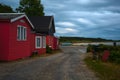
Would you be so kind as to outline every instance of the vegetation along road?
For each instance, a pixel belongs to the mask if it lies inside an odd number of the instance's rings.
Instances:
[[[61,48],[63,52],[61,53],[46,57],[38,57],[30,59],[23,60],[19,61],[4,63],[5,62],[0,63],[0,80],[98,80],[98,79],[91,70],[89,70],[83,60],[86,54],[85,53],[86,48],[81,46],[74,46],[70,47],[66,46],[67,47],[61,47]]]

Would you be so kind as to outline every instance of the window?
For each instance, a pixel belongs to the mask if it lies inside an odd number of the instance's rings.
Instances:
[[[18,26],[17,29],[17,40],[26,40],[27,38],[27,32],[25,31],[27,31],[26,27],[20,26]]]
[[[42,44],[42,38],[40,36],[36,36],[36,41],[35,39],[36,43],[36,48],[41,48],[42,47],[41,42]]]
[[[46,38],[47,37],[43,36],[43,48],[46,48]]]

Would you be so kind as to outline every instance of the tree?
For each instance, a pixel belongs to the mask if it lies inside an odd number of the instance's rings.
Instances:
[[[44,16],[44,11],[43,13],[44,8],[42,4],[41,5],[41,0],[20,0],[20,6],[17,8],[16,9],[17,12],[23,12],[27,14],[25,15],[32,16]]]
[[[3,4],[0,3],[0,13],[13,13],[14,12],[12,8],[10,6]]]

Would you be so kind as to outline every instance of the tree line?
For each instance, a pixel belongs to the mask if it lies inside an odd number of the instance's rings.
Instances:
[[[60,42],[106,42],[110,41],[110,42],[114,40],[103,39],[101,38],[91,38],[79,37],[61,37],[59,38]]]
[[[41,0],[20,0],[19,5],[20,3],[19,7],[17,7],[14,11],[13,8],[11,6],[0,3],[0,13],[26,13],[27,16],[44,16],[44,8],[42,4],[41,5]]]

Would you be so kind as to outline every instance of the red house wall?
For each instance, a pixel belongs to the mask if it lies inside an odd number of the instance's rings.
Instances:
[[[47,37],[46,35],[46,44],[53,49],[53,36],[48,35]]]
[[[8,60],[13,60],[26,57],[30,56],[30,37],[31,27],[28,22],[25,18],[23,18],[21,19],[16,21],[12,23],[11,24],[9,34],[10,38],[9,36],[9,55]],[[23,26],[27,28],[27,39],[24,41],[18,41],[17,38],[17,26],[19,25]],[[21,20],[24,20],[24,22],[19,21]]]
[[[9,26],[10,26],[9,22],[1,22],[0,20],[0,60],[6,60],[8,58],[9,48]]]
[[[32,29],[30,25],[26,19],[27,18],[24,18],[20,19],[12,23],[11,23],[8,21],[2,21],[2,23],[0,19],[0,38],[1,36],[0,41],[0,60],[9,61],[18,59],[23,58],[30,56],[31,56],[32,52],[37,51],[38,51],[38,54],[42,54],[46,53],[46,48],[41,48],[37,49],[35,46],[35,38],[36,36],[40,36],[44,37],[43,36],[38,34],[32,33],[31,34],[31,29]],[[27,28],[27,37],[26,41],[18,41],[17,38],[17,26],[19,25],[23,26]],[[21,21],[22,20],[24,21]]]
[[[53,45],[53,49],[58,49],[59,47],[59,43],[58,38],[54,37],[53,39],[54,39],[53,43],[54,41]]]
[[[42,48],[38,48],[40,49],[36,48],[35,44],[35,40],[36,36],[40,36],[43,37],[43,36],[38,34],[32,33],[31,34],[31,55],[33,51],[34,52],[37,51],[39,55],[46,53],[46,49],[45,47],[44,49],[42,44]]]
[[[58,38],[57,38],[53,36],[48,35],[46,38],[46,44],[50,46],[53,50],[58,49],[58,45],[59,47],[58,42]]]

